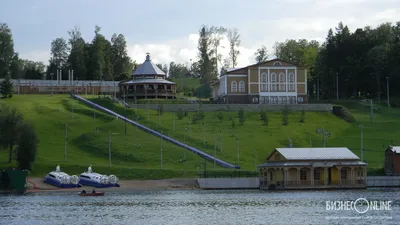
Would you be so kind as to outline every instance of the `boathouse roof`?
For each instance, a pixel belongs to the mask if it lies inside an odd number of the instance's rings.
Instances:
[[[338,147],[334,148],[276,148],[276,150],[272,152],[270,156],[268,156],[267,161],[275,152],[279,152],[286,160],[311,160],[309,161],[316,160],[360,160],[358,156],[353,153],[352,151],[345,147]]]
[[[150,57],[150,53],[147,53],[146,58],[146,59],[143,64],[140,65],[132,74],[132,76],[147,75],[165,75],[163,76],[167,75],[151,61]]]

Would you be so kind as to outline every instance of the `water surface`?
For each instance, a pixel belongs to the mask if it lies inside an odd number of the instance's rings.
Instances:
[[[0,224],[75,224],[160,224],[164,225],[175,224],[189,225],[194,224],[208,225],[215,224],[349,224],[400,224],[400,189],[369,189],[365,190],[306,191],[285,191],[273,192],[253,190],[225,190],[211,191],[199,190],[177,191],[147,191],[106,193],[104,197],[82,197],[74,193],[32,193],[21,195],[0,195]],[[353,210],[345,211],[326,211],[326,201],[348,200],[353,201],[359,198],[365,198],[371,201],[375,201],[392,200],[391,210],[381,211],[368,211],[364,214],[360,214]]]

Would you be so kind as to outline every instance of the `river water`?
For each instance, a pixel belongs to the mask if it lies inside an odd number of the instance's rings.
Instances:
[[[327,224],[400,224],[400,189],[386,189],[317,191],[279,191],[275,192],[252,190],[212,190],[162,191],[108,192],[102,197],[81,197],[74,193],[63,192],[43,193],[30,193],[22,195],[0,195],[0,224],[16,224],[20,225],[27,224],[74,224],[132,224],[145,225],[158,224],[162,225],[177,224],[189,225],[236,224]],[[354,201],[360,198],[365,198],[369,202],[363,204],[357,203],[359,211],[365,211],[370,203],[370,209],[362,214],[351,208],[340,208],[336,210],[327,210],[327,206],[333,201]],[[372,210],[372,201],[378,201],[379,208],[384,210]]]

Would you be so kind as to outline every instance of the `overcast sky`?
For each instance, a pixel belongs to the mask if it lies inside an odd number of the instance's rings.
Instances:
[[[199,1],[189,0],[108,0],[0,0],[0,21],[8,24],[12,30],[16,50],[22,58],[48,63],[50,52],[50,42],[59,36],[68,39],[67,31],[76,25],[80,27],[86,42],[93,39],[95,25],[99,25],[102,33],[109,39],[113,33],[123,33],[128,41],[128,53],[135,60],[140,63],[145,59],[145,53],[150,52],[155,63],[168,63],[172,61],[186,63],[191,59],[195,60],[197,56],[198,31],[202,24],[211,25],[219,25],[229,28],[238,27],[241,37],[240,55],[238,61],[238,66],[245,66],[254,62],[254,51],[264,44],[272,54],[274,42],[281,42],[287,39],[314,39],[320,41],[324,41],[329,28],[334,28],[341,21],[353,31],[357,28],[369,25],[374,27],[384,22],[393,22],[400,21],[400,0],[267,0],[203,0]],[[228,51],[227,43],[223,42],[225,48],[220,51],[225,55]]]

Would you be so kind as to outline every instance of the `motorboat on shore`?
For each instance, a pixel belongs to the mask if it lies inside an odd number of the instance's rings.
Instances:
[[[100,192],[90,193],[84,193],[80,192],[79,195],[80,196],[104,196],[104,192]]]
[[[79,179],[79,183],[82,185],[91,186],[99,188],[114,187],[120,187],[119,180],[115,175],[109,175],[109,176],[93,172],[91,166],[89,166],[87,171],[83,173],[80,174]]]
[[[76,174],[71,176],[64,172],[61,172],[59,164],[56,168],[56,170],[49,173],[43,178],[43,182],[61,188],[75,188],[83,186],[79,183],[79,178]]]

